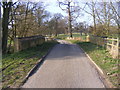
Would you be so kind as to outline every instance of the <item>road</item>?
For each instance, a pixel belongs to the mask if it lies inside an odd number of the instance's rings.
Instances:
[[[51,51],[45,59],[44,63],[41,66],[36,72],[36,73],[33,74],[22,87],[23,88],[103,88],[105,87],[98,74],[95,68],[91,63],[89,59],[85,54],[77,45],[71,44],[63,40],[59,40],[59,41],[61,44],[56,45]]]

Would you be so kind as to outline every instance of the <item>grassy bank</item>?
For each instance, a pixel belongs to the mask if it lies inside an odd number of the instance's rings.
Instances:
[[[88,55],[93,59],[93,62],[94,60],[96,64],[101,67],[101,68],[104,72],[109,80],[113,83],[114,86],[119,87],[120,85],[118,85],[118,59],[113,59],[108,52],[109,51],[107,51],[103,48],[100,46],[98,46],[89,42],[82,42],[73,40],[70,42],[77,44],[82,48],[83,48]]]
[[[24,78],[27,74],[34,66],[42,56],[46,54],[50,48],[54,46],[54,45],[58,43],[54,41],[50,41],[52,42],[46,42],[38,46],[31,48],[30,48],[26,50],[11,54],[3,55],[2,62],[2,74],[3,72],[2,79],[2,87],[4,88],[9,86],[12,87],[18,87],[20,85]]]

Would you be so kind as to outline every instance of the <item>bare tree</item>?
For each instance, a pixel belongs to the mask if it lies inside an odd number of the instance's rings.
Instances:
[[[57,36],[58,32],[58,24],[60,23],[58,23],[61,18],[62,18],[62,14],[58,13],[56,13],[55,15],[54,13],[55,25],[55,36]]]
[[[110,1],[111,8],[112,6],[112,10],[114,14],[113,20],[114,19],[115,20],[118,27],[118,34],[120,34],[120,1],[118,2],[117,3],[117,7],[119,8],[115,8],[114,4],[111,2]],[[118,10],[117,11],[117,9],[118,9]]]
[[[96,2],[93,2],[93,1],[89,3],[88,2],[86,3],[85,4],[84,8],[81,9],[83,10],[87,13],[93,17],[94,29],[93,35],[94,33],[95,35],[96,29],[96,10],[95,12],[96,8],[95,5],[96,7]],[[90,12],[86,10],[85,6],[86,7],[87,5],[88,7],[91,11]]]
[[[76,6],[75,2],[76,3],[74,0],[67,0],[62,2],[58,0],[59,4],[59,6],[62,10],[67,11],[68,15],[68,30],[70,34],[70,37],[74,37],[72,35],[72,21],[73,15],[72,17],[73,13],[78,12],[79,12],[78,5]],[[65,9],[62,7],[66,6],[66,8]],[[75,17],[76,18],[79,16]],[[78,2],[77,1],[77,3],[78,3]]]
[[[90,11],[86,10],[86,8],[82,9],[87,13],[89,14],[93,17],[94,29],[93,28],[94,32],[93,34],[96,35],[100,35],[109,36],[110,34],[110,26],[112,23],[113,12],[111,11],[112,9],[109,3],[110,2],[93,2],[93,1],[89,3],[85,3],[85,7],[88,6],[88,8],[92,11],[88,12]]]

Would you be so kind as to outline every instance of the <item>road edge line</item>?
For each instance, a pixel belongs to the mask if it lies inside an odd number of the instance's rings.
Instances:
[[[22,87],[26,82],[28,79],[37,69],[44,61],[44,60],[47,56],[57,44],[55,45],[49,49],[47,53],[38,60],[37,64],[35,64],[35,65],[27,74],[21,83],[18,87],[21,88],[22,88]]]
[[[103,71],[92,59],[84,50],[85,49],[83,49],[77,44],[76,44],[85,54],[91,62],[95,67],[97,69],[98,73],[100,76],[100,78],[103,80],[101,80],[106,88],[117,88],[114,86],[113,85],[107,78],[104,72]]]

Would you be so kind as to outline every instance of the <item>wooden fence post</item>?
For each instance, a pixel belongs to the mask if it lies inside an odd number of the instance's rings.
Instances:
[[[108,38],[106,38],[106,48],[108,51]]]
[[[112,45],[110,46],[112,46],[110,51],[111,55],[112,55],[114,48],[114,40],[113,39],[115,38],[112,38]]]
[[[117,46],[116,44],[117,48],[116,46],[117,50],[117,57],[119,60],[119,45],[120,41],[119,43],[119,38],[117,38]]]

